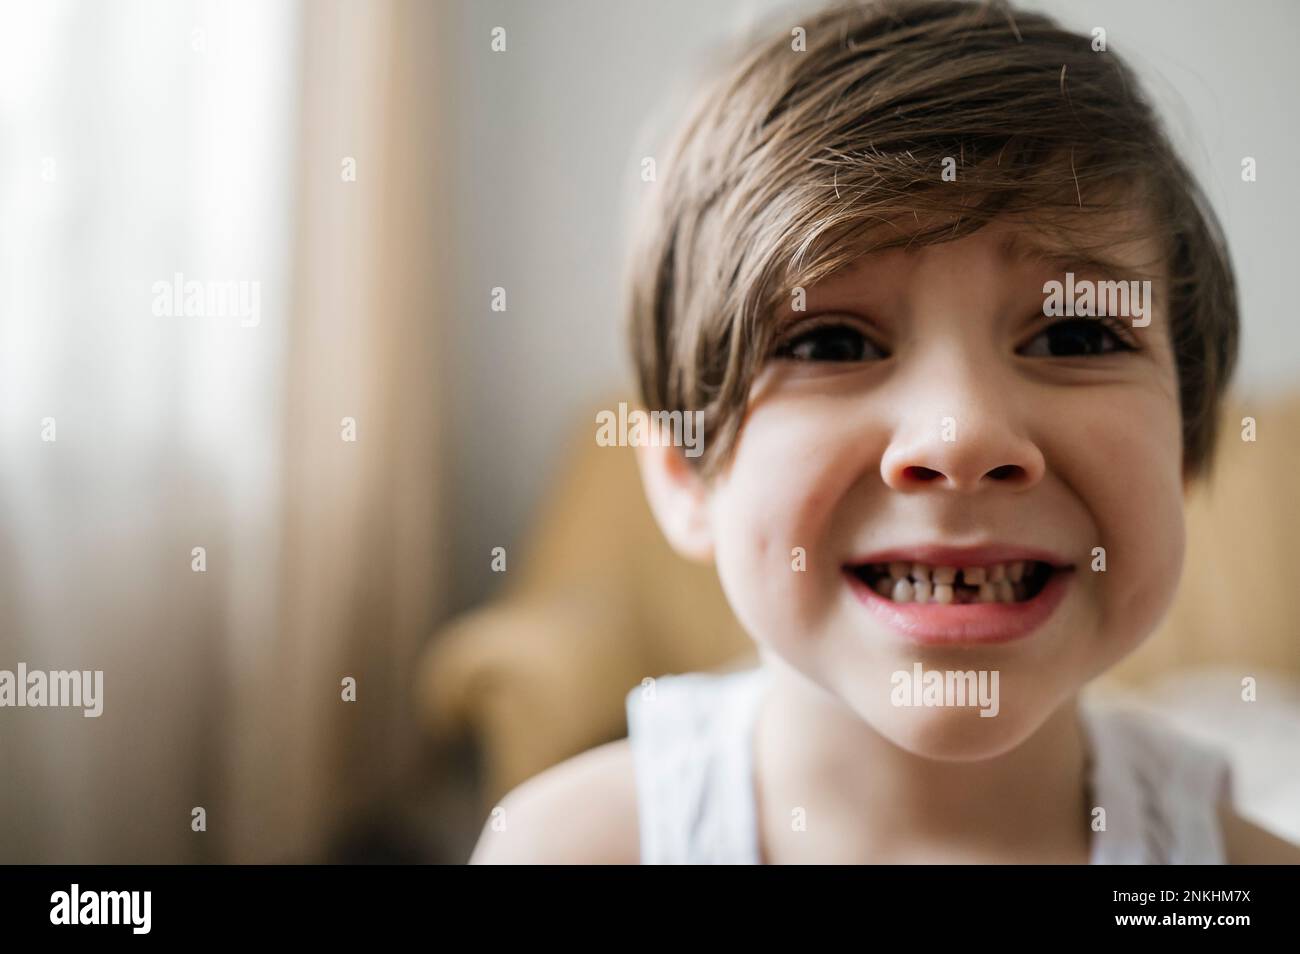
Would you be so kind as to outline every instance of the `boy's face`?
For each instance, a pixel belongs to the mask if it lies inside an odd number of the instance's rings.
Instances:
[[[1065,280],[1067,266],[1024,255],[1011,245],[1033,245],[1034,235],[993,226],[948,244],[874,254],[808,291],[805,311],[781,310],[781,343],[756,382],[734,458],[711,484],[700,483],[664,450],[644,449],[642,461],[652,505],[679,550],[714,561],[733,610],[755,641],[839,699],[895,744],[929,757],[961,759],[992,757],[1021,742],[1082,685],[1137,647],[1168,609],[1180,574],[1184,547],[1182,450],[1177,378],[1160,282],[1147,328],[1121,316],[1112,332],[1104,318],[1044,317],[1044,282]],[[989,704],[905,705],[917,663],[924,672],[997,672],[995,717],[979,716]],[[1031,582],[1032,561],[1008,603],[1005,589],[993,583],[977,597],[964,572],[937,602],[949,568],[983,567],[985,578],[1011,575],[1017,556],[1046,563]],[[1107,250],[1122,262],[1150,263],[1152,249],[1134,241]],[[870,566],[888,557],[907,566],[903,603],[889,570]],[[1136,279],[1137,271],[1104,275],[1073,269],[1075,279]]]

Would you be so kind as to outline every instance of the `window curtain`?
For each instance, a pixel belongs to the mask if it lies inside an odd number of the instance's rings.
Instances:
[[[441,594],[438,440],[441,206],[434,7],[413,2],[168,2],[4,4],[0,47],[0,669],[102,670],[103,714],[48,707],[0,708],[0,862],[107,863],[317,860],[352,818],[408,785],[419,754],[411,700],[413,656],[433,625]],[[343,698],[347,678],[355,681],[355,702]]]

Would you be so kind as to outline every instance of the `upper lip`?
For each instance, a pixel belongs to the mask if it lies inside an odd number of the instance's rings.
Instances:
[[[951,546],[939,544],[922,544],[894,547],[852,558],[846,563],[849,567],[877,563],[906,562],[943,566],[964,567],[984,566],[1019,561],[1036,561],[1046,563],[1057,569],[1065,569],[1073,564],[1058,553],[1045,548],[1008,543],[992,542],[973,546]]]

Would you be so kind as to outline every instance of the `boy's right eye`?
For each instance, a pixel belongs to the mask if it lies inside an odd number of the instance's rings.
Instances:
[[[853,325],[842,323],[827,323],[788,335],[774,352],[774,357],[790,360],[822,362],[857,362],[882,359],[888,356]]]

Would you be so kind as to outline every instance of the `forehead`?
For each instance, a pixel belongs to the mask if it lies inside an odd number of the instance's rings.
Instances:
[[[1056,269],[1104,273],[1118,278],[1159,280],[1163,275],[1166,263],[1165,251],[1148,214],[1134,208],[1117,208],[1056,213],[1050,220],[1010,219],[992,224],[985,231],[989,241],[996,244],[1000,256],[1010,264],[1043,264]]]
[[[950,256],[977,260],[982,272],[987,266],[1003,270],[1009,280],[1031,283],[1068,272],[1099,278],[1152,281],[1157,288],[1165,275],[1166,261],[1163,245],[1145,212],[1127,208],[1090,209],[1056,212],[1049,217],[1006,216],[963,237],[946,241],[911,245],[895,224],[888,238],[879,230],[874,236],[877,245],[892,239],[891,247],[875,250],[869,237],[864,251],[835,271],[805,288],[815,298],[831,297],[901,280],[909,258]],[[919,219],[909,223],[912,233],[921,233],[924,223]],[[783,314],[793,311],[788,300],[778,310]]]

